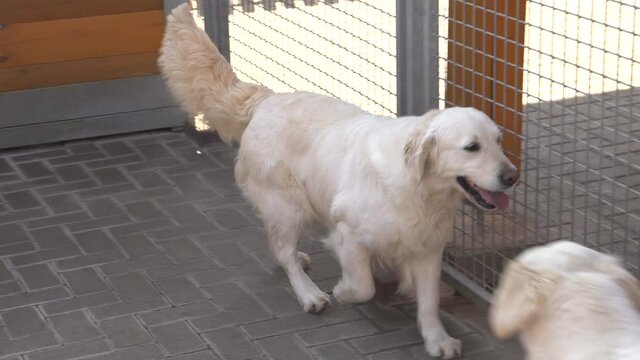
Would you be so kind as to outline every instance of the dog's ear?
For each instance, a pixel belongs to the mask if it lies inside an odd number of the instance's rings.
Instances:
[[[432,155],[435,145],[435,136],[429,133],[429,129],[418,129],[412,133],[404,148],[404,155],[405,163],[413,175],[420,181],[425,173],[431,165]]]
[[[547,290],[547,284],[534,272],[526,268],[522,265],[516,262],[510,262],[507,266],[499,285],[494,294],[489,312],[489,321],[492,331],[499,338],[507,338],[512,336],[523,328],[531,319],[543,305],[546,298]]]

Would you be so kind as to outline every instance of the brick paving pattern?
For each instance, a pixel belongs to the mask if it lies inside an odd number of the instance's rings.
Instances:
[[[55,146],[4,151],[0,156],[0,359],[25,360],[89,359],[100,360],[116,359],[131,360],[167,359],[182,360],[309,359],[346,360],[426,359],[414,321],[415,308],[411,305],[388,307],[375,302],[357,306],[333,304],[319,315],[304,314],[293,296],[284,273],[272,262],[261,226],[234,185],[232,167],[234,151],[218,141],[199,148],[182,133],[166,131],[69,143]],[[460,297],[451,297],[443,304],[445,325],[464,342],[465,359],[521,359],[520,349],[512,343],[499,343],[488,334],[483,311]],[[330,289],[340,276],[337,264],[318,243],[308,242],[303,245],[312,257],[311,277],[325,289]]]

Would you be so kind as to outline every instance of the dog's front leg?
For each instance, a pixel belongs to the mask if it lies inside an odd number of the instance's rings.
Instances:
[[[340,280],[333,290],[333,295],[339,302],[356,304],[370,301],[375,294],[375,287],[371,267],[371,256],[370,252],[363,244],[359,243],[357,237],[346,223],[339,223],[333,233],[326,241],[336,254],[341,266],[342,272],[342,276]]]
[[[438,315],[439,305],[439,285],[441,274],[442,253],[443,249],[429,254],[423,258],[413,260],[410,265],[416,293],[416,297],[418,308],[418,325],[421,333],[425,341],[426,350],[430,356],[441,357],[448,359],[461,354],[461,342],[449,336],[444,328]]]

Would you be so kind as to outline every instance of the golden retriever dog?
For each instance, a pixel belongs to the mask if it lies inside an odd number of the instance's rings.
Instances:
[[[240,81],[205,33],[195,25],[187,4],[174,10],[168,19],[159,65],[170,89],[181,104],[191,115],[202,113],[204,120],[227,142],[239,143],[235,174],[236,181],[261,218],[267,230],[271,251],[288,277],[293,290],[305,312],[319,312],[330,302],[330,295],[319,289],[303,270],[311,262],[307,255],[296,250],[299,239],[315,225],[328,229],[324,243],[334,252],[341,266],[342,276],[332,293],[337,301],[349,303],[367,302],[375,295],[374,274],[379,267],[393,269],[399,275],[401,293],[417,298],[418,322],[429,355],[450,358],[461,352],[461,343],[446,333],[438,316],[439,298],[438,290],[443,249],[453,234],[453,223],[456,210],[465,197],[484,209],[506,208],[509,200],[504,192],[518,181],[518,173],[502,151],[500,130],[484,113],[470,108],[454,108],[395,119],[373,115],[335,98],[306,92],[277,94],[264,87]]]
[[[530,360],[640,360],[640,289],[637,279],[623,268],[616,258],[568,241],[559,241],[526,250],[507,266],[502,279],[495,293],[489,316],[490,324],[494,333],[500,338],[506,338],[518,333]]]

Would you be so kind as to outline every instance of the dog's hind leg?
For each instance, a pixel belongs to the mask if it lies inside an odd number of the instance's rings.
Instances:
[[[349,226],[344,223],[339,223],[335,230],[325,242],[336,253],[342,269],[342,276],[340,280],[333,290],[333,295],[339,302],[354,303],[362,303],[367,302],[372,299],[375,294],[375,287],[371,267],[371,256],[369,250],[359,243],[353,235]]]
[[[330,296],[319,289],[302,268],[308,266],[308,256],[297,251],[297,244],[306,221],[304,211],[293,204],[283,199],[279,199],[278,195],[270,194],[269,199],[271,212],[263,212],[263,217],[268,233],[271,250],[274,256],[288,277],[299,302],[306,312],[319,312],[330,303]]]

